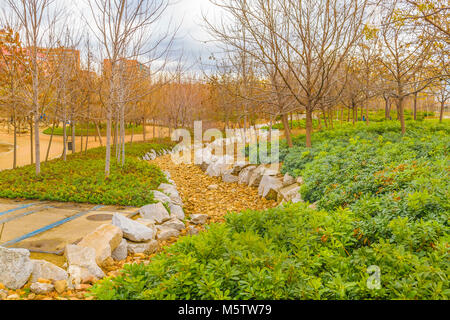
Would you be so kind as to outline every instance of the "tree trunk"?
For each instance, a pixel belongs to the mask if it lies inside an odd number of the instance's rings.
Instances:
[[[370,124],[369,119],[369,107],[367,104],[366,109],[366,125],[369,125]]]
[[[35,152],[36,156],[35,157],[36,171],[36,175],[39,176],[40,174],[40,142],[39,127],[39,123],[40,119],[39,118],[39,114],[38,110],[36,110],[35,119],[35,124],[34,122],[35,130]]]
[[[15,110],[14,111],[14,118],[13,122],[14,128],[14,144],[13,149],[14,147],[13,164],[13,168],[14,170],[17,166],[17,123],[16,119]]]
[[[146,120],[144,116],[142,123],[143,131],[143,140],[145,143],[146,139]],[[155,135],[155,133],[153,130],[153,135]]]
[[[106,141],[106,148],[105,167],[105,176],[108,180],[110,174],[110,170],[111,150],[111,139],[112,113],[111,108],[110,106],[107,112],[107,121],[106,136],[107,134]]]
[[[76,135],[75,131],[76,131],[75,127],[75,123],[72,119],[71,123],[72,137],[72,153],[73,155],[76,151]]]
[[[151,138],[155,139],[156,137],[156,122],[154,118],[152,122],[153,124],[153,137]]]
[[[289,126],[288,114],[284,114],[283,113],[282,118],[284,129],[285,134],[287,143],[289,148],[292,148],[293,146],[292,138],[291,133]]]
[[[404,115],[404,97],[402,97],[398,99],[398,103],[397,107],[398,117],[401,124],[401,128],[402,134],[403,136],[406,132],[406,127]]]
[[[443,121],[444,112],[445,106],[445,101],[441,101],[440,111],[440,115],[439,122],[442,123]]]
[[[63,130],[63,145],[64,143],[63,150],[63,160],[66,161],[67,159],[67,141],[68,143],[67,134],[67,126],[66,122],[67,122],[66,118],[64,115]]]
[[[312,146],[312,136],[313,126],[312,111],[310,107],[308,106],[306,109],[306,146],[307,148],[311,148]]]
[[[34,155],[34,151],[33,146],[34,146],[33,137],[33,125],[31,120],[30,122],[30,148],[31,154],[30,152],[31,158],[31,164],[35,163],[34,162],[33,155]]]
[[[353,113],[352,118],[352,122],[353,126],[355,126],[357,117],[357,108],[353,103],[352,107],[352,111]]]
[[[413,109],[414,118],[415,122],[417,119],[417,99],[418,95],[416,92],[414,95],[414,111]]]
[[[56,125],[56,120],[54,120],[52,127],[51,135],[50,138],[48,146],[46,156],[46,161],[45,159],[46,163],[48,160],[51,147],[54,134],[54,130]]]
[[[99,126],[97,122],[95,122],[97,133],[101,147],[103,147],[103,143],[101,135],[101,132]]]
[[[385,99],[385,118],[386,120],[390,120],[390,98],[388,97],[386,98]]]

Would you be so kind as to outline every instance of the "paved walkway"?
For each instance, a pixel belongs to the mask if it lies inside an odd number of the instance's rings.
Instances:
[[[102,224],[110,222],[114,213],[118,212],[125,215],[129,215],[137,211],[137,208],[113,206],[98,206],[90,204],[80,204],[55,202],[25,201],[10,200],[0,199],[0,245],[8,247],[29,249],[33,252],[61,252],[67,244],[76,242]]]

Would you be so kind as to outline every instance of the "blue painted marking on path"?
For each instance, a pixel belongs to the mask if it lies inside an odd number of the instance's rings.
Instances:
[[[36,230],[17,238],[4,243],[0,245],[5,247],[13,245],[24,240],[42,233],[57,227],[68,222],[80,217],[92,211],[95,211],[105,206],[99,205],[89,210],[81,212],[70,217],[56,222],[39,229]]]
[[[46,206],[39,209],[22,213],[13,217],[8,218],[6,219],[0,220],[0,224],[2,224],[7,223],[20,218],[36,213],[42,211],[46,209],[55,208],[50,206]]]
[[[12,209],[2,212],[0,212],[0,216],[6,215],[6,214],[14,212],[20,210],[28,208],[37,204],[38,203],[31,203],[33,204],[29,204],[25,205]]]

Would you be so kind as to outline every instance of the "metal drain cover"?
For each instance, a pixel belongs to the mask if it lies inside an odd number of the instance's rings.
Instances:
[[[87,217],[87,220],[92,221],[108,221],[112,220],[113,215],[109,214],[96,214]]]

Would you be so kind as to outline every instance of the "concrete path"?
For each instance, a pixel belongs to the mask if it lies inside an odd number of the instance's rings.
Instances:
[[[63,203],[57,202],[23,201],[0,199],[0,245],[15,248],[26,248],[33,252],[55,252],[62,251],[67,244],[76,243],[83,237],[94,230],[99,226],[106,223],[111,223],[112,215],[117,212],[127,216],[137,211],[138,208],[114,206],[98,206],[90,204]]]

